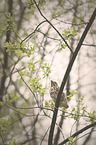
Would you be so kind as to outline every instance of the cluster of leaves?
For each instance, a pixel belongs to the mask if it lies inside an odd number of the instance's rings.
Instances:
[[[73,117],[75,121],[76,119],[77,121],[77,119],[79,115],[83,117],[87,117],[90,119],[85,120],[92,123],[95,121],[96,115],[96,111],[90,112],[87,111],[87,106],[85,106],[84,101],[84,96],[81,96],[79,99],[79,104],[80,102],[79,106],[78,103],[76,103],[76,107],[73,108],[70,114],[72,119]],[[72,95],[71,98],[72,96],[78,94],[74,91],[70,91],[72,92]],[[78,110],[80,110],[79,114],[78,115]],[[77,101],[77,99],[75,100]]]
[[[51,12],[51,14],[52,16],[50,17],[55,18],[59,15],[60,15],[60,11],[59,10],[58,12],[56,7],[52,9],[54,10]]]
[[[8,119],[2,119],[4,118],[0,119],[0,127],[1,131],[5,131],[7,128],[12,122]]]
[[[35,6],[33,0],[26,0],[28,1],[27,8],[30,9],[32,8],[30,7],[35,8]],[[44,0],[39,0],[38,2],[38,6],[45,6],[43,5],[47,2]]]
[[[11,30],[9,31],[14,31],[15,32],[16,31],[15,26],[14,16],[13,18],[11,15],[11,13],[8,13],[8,14],[5,24],[6,22],[6,25],[1,27],[0,29],[0,33],[3,33],[5,30],[5,32]]]
[[[32,79],[30,79],[30,86],[34,93],[39,94],[41,96],[43,96],[45,92],[46,89],[44,88],[43,87],[41,83],[40,82],[41,78],[36,78],[36,77]]]
[[[20,73],[19,78],[21,75],[21,78],[26,76],[28,79],[29,85],[32,90],[35,94],[40,96],[40,97],[44,96],[45,91],[46,89],[42,83],[42,80],[49,76],[49,75],[51,72],[51,70],[49,64],[45,63],[44,63],[40,58],[37,62],[35,58],[37,51],[36,48],[36,44],[35,42],[33,46],[28,43],[26,43],[25,41],[20,44],[15,42],[14,44],[6,42],[5,45],[7,53],[10,50],[20,58],[20,57],[24,56],[24,54],[27,56],[28,60],[24,61],[24,65],[25,63],[27,67],[22,71],[18,72]],[[37,53],[38,57],[40,56]]]
[[[45,100],[45,107],[50,108],[53,110],[55,104],[53,100],[51,99],[48,101]]]
[[[5,95],[5,97],[3,97],[3,101],[0,101],[0,106],[7,104],[5,103],[10,103],[16,101],[17,97],[16,96],[15,97],[13,93],[12,95],[8,96],[10,95]]]
[[[46,88],[44,86],[43,88],[42,79],[45,79],[43,78],[48,77],[51,71],[50,66],[46,63],[42,64],[44,63],[41,64],[41,59],[36,63],[32,58],[28,63],[28,70],[22,71],[19,73],[23,76],[25,76],[29,77],[30,87],[33,91],[35,93],[41,96],[43,96],[45,92]],[[41,72],[41,76],[40,74]]]
[[[10,143],[9,141],[9,145],[21,145],[18,143],[17,142],[14,138]]]
[[[41,66],[43,74],[43,78],[48,77],[51,72],[50,66],[46,63],[45,63],[42,65]],[[41,61],[41,60],[40,59],[40,61]]]
[[[35,42],[33,46],[29,44],[29,41],[28,44],[25,40],[24,42],[20,43],[15,42],[14,44],[6,42],[4,46],[6,48],[6,52],[9,52],[10,49],[14,55],[15,53],[17,56],[18,57],[24,56],[24,54],[28,57],[29,57],[30,60],[27,63],[27,61],[23,63],[26,63],[27,68],[25,70],[21,71],[20,70],[20,74],[19,76],[21,75],[23,77],[27,76],[30,79],[28,79],[30,84],[31,85],[29,85],[32,90],[35,94],[41,96],[39,97],[43,97],[46,89],[47,88],[43,87],[42,80],[43,79],[47,77],[48,77],[51,72],[51,70],[49,64],[45,63],[42,63],[44,62],[40,59],[37,61],[35,61],[35,55],[33,54],[37,53],[36,50],[36,44]]]
[[[33,1],[34,0],[28,0],[27,8],[30,9],[31,9],[31,7],[35,8]]]
[[[33,76],[35,73],[42,72],[43,74],[42,75],[43,77],[42,78],[48,77],[51,72],[51,70],[49,64],[45,63],[43,63],[41,59],[39,61],[35,62],[34,59],[31,59],[28,63],[28,68],[31,73],[32,71]],[[38,64],[37,65],[37,63],[38,63]]]
[[[21,43],[14,42],[16,43],[13,44],[9,42],[5,42],[4,47],[6,48],[6,52],[9,52],[10,49],[13,53],[14,55],[14,53],[17,54],[18,58],[19,57],[23,54],[25,53],[25,55],[26,53],[29,58],[30,56],[30,55],[34,53],[36,44],[35,42],[32,48],[32,45],[29,44],[29,41],[27,45],[26,41],[25,41]]]
[[[69,28],[65,29],[63,34],[62,35],[65,39],[67,41],[70,43],[71,43],[71,41],[77,34],[74,29],[72,29],[68,27]],[[63,50],[64,48],[65,50],[67,46],[65,46],[67,45],[63,43],[62,45],[61,43],[61,47],[57,50],[59,51]]]
[[[67,97],[68,101],[70,101],[73,96],[77,94],[77,91],[73,90],[68,90],[70,91],[70,95],[68,96]]]

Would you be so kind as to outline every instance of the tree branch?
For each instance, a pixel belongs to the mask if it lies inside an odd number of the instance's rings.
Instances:
[[[88,125],[80,130],[74,133],[71,137],[75,138],[75,137],[88,129],[94,126],[96,126],[96,122],[93,123],[89,125]],[[62,145],[69,141],[68,137],[67,139],[66,139],[62,142],[58,145]]]
[[[57,132],[54,139],[54,145],[57,145],[59,140],[61,130],[59,129],[62,128],[63,123],[65,116],[65,112],[63,111],[60,119],[59,126],[57,129]],[[63,137],[64,137],[64,136],[63,135]]]
[[[90,139],[92,134],[94,130],[94,128],[92,128],[89,134],[82,145],[86,145]]]
[[[86,27],[84,31],[78,44],[75,50],[75,52],[74,52],[72,57],[70,61],[65,74],[63,80],[59,91],[57,97],[54,109],[54,112],[53,116],[50,130],[49,134],[48,145],[52,145],[53,135],[56,121],[58,110],[58,109],[60,102],[61,95],[65,86],[66,83],[71,70],[75,60],[79,51],[86,36],[95,18],[96,14],[96,9],[95,9],[89,21],[89,22]]]
[[[21,43],[25,41],[27,41],[30,39],[34,33],[38,30],[39,26],[46,22],[47,21],[43,21],[41,22],[36,26],[35,30],[22,40]],[[27,39],[28,39],[28,40],[27,40]]]
[[[46,21],[47,22],[49,23],[58,34],[62,39],[65,43],[68,48],[70,49],[71,53],[73,53],[72,49],[71,48],[66,41],[62,35],[61,33],[60,35],[60,33],[52,23],[45,17],[42,13],[35,0],[33,0],[38,10],[41,15]]]
[[[8,52],[6,52],[6,47],[4,50],[4,62],[2,70],[3,68],[3,75],[0,82],[0,101],[2,101],[3,96],[5,89],[5,85],[4,87],[5,83],[7,74],[8,62]],[[12,14],[10,15],[12,16],[13,2],[13,0],[8,0],[8,13]],[[7,28],[6,37],[6,42],[9,42],[10,41],[11,31],[9,28],[9,26]],[[8,25],[9,25],[9,21],[8,23],[7,21]]]

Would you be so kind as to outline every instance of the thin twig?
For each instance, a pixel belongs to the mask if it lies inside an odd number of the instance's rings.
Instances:
[[[26,85],[33,95],[35,99],[38,106],[39,108],[39,103],[37,99],[36,98],[35,94],[34,93],[28,85],[24,80],[18,69],[16,67],[16,69],[18,72],[21,78],[25,85]]]
[[[21,41],[21,45],[22,43],[23,42],[26,40],[27,42],[37,30],[39,26],[45,22],[47,21],[42,21],[42,22],[38,24],[33,32],[31,33],[25,38]],[[27,41],[27,39],[28,39],[28,40]]]
[[[68,48],[70,49],[71,53],[73,53],[72,49],[71,48],[68,44],[64,38],[56,28],[48,19],[44,16],[39,7],[35,0],[33,0],[38,10],[41,15],[46,21],[47,22],[49,23],[58,34],[62,39],[65,43]]]

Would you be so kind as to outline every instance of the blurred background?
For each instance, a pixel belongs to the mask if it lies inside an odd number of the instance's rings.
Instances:
[[[95,0],[74,0],[76,1],[68,0],[40,0],[36,1],[40,11],[39,12],[37,8],[32,0],[11,0],[3,1],[5,0],[0,0],[0,39],[1,37],[0,46],[0,137],[0,144],[4,144],[37,145],[48,145],[48,138],[49,130],[52,118],[54,103],[50,96],[50,90],[51,80],[56,81],[60,87],[62,81],[71,57],[72,57],[71,52],[64,42],[60,36],[53,27],[54,26],[64,38],[73,51],[74,52],[82,34],[95,8],[96,2]],[[59,108],[57,123],[55,128],[54,141],[54,145],[59,143],[71,135],[75,132],[96,120],[96,73],[96,19],[90,29],[83,43],[79,53],[72,68],[69,78],[68,78],[64,92],[69,99],[68,103],[69,107],[65,110]],[[90,144],[95,145],[96,141],[96,128],[90,128],[90,129],[77,136],[73,141],[73,145],[88,145]],[[41,16],[40,12],[51,22],[52,26]],[[72,144],[71,140],[69,144]]]

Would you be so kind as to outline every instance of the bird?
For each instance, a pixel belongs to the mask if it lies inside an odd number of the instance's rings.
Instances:
[[[52,99],[54,102],[55,103],[56,102],[56,98],[60,89],[60,88],[56,82],[51,80],[51,84],[50,95]],[[61,95],[60,102],[60,106],[59,107],[63,108],[61,107],[65,108],[68,108],[68,104],[67,97],[66,98],[65,93],[62,93]]]

